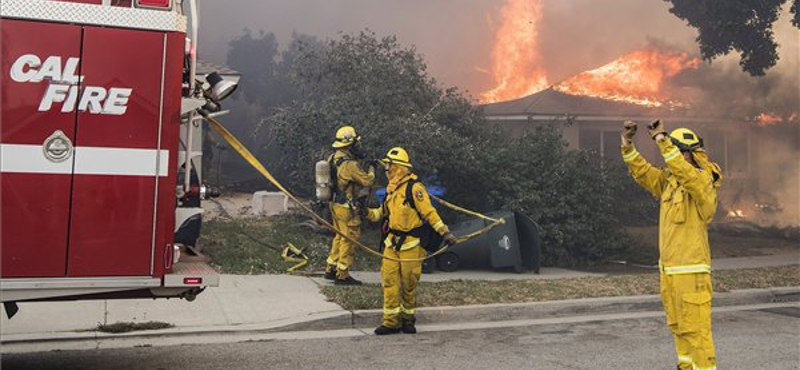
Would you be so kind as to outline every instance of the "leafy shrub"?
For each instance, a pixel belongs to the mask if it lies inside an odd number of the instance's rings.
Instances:
[[[331,152],[330,145],[337,127],[353,125],[361,135],[364,148],[374,159],[392,147],[401,146],[409,151],[417,173],[423,176],[434,175],[447,189],[447,199],[481,212],[503,208],[524,211],[541,226],[544,243],[544,264],[566,266],[593,264],[625,255],[638,244],[624,233],[619,222],[621,218],[641,219],[639,206],[646,200],[639,192],[635,201],[628,200],[636,187],[623,169],[602,164],[598,154],[568,149],[559,129],[554,124],[537,127],[518,138],[508,138],[486,123],[480,108],[472,105],[468,97],[455,89],[442,89],[427,73],[423,58],[412,48],[403,48],[394,37],[377,38],[369,31],[326,42],[322,47],[296,48],[291,75],[296,98],[267,118],[269,136],[280,139],[281,155],[270,162],[270,167],[280,166],[279,178],[298,195],[313,195],[313,164]]]

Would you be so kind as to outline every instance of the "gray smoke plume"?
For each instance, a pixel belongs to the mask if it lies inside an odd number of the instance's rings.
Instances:
[[[282,47],[286,47],[293,33],[306,34],[322,39],[338,38],[341,33],[353,33],[369,28],[379,36],[396,35],[400,43],[414,47],[426,58],[429,74],[443,85],[460,87],[475,96],[496,86],[491,74],[491,53],[499,20],[499,12],[505,2],[498,0],[407,0],[403,1],[325,0],[228,0],[201,2],[200,58],[225,65],[229,42],[241,36],[245,29],[274,33]],[[539,26],[541,51],[550,82],[556,83],[584,71],[604,65],[628,53],[653,44],[654,39],[686,52],[697,54],[696,31],[668,12],[668,4],[660,0],[544,0],[544,16]],[[670,82],[679,98],[690,100],[696,115],[731,118],[732,124],[745,124],[760,113],[768,112],[787,118],[800,109],[800,36],[785,13],[774,26],[781,60],[764,77],[754,78],[740,71],[736,54],[678,75]],[[800,124],[796,121],[782,124],[787,128],[765,128],[762,136],[775,138],[774,142],[762,141],[771,148],[760,152],[760,163],[751,166],[765,166],[784,178],[758,178],[759,188],[766,189],[777,197],[787,210],[794,209],[794,222],[799,224],[800,186],[797,182],[800,159],[797,128]]]

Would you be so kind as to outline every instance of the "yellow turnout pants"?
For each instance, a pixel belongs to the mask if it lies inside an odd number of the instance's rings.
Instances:
[[[384,298],[384,306],[383,325],[392,328],[399,328],[404,321],[414,323],[415,319],[416,299],[416,288],[422,273],[422,262],[397,262],[383,258],[381,269],[381,276]],[[412,259],[426,257],[426,252],[420,245],[404,250],[398,251],[390,247],[384,249],[384,256],[392,257],[398,259]]]
[[[349,271],[353,264],[353,259],[355,251],[355,245],[338,234],[333,239],[330,254],[326,262],[328,271],[336,270],[337,279],[346,279],[349,275]],[[356,240],[360,237],[360,230],[361,220],[359,216],[346,205],[335,203],[330,204],[333,223],[333,225],[341,232]]]
[[[696,273],[668,275],[661,272],[661,294],[669,328],[673,334],[678,360],[678,369],[707,370],[716,370],[716,362],[711,325],[711,300],[712,294],[711,275],[707,273]]]

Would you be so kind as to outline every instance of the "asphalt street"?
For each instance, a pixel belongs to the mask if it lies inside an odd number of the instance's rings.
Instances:
[[[353,330],[355,334],[326,335],[322,334],[291,335],[278,339],[251,339],[245,342],[72,351],[56,351],[33,353],[3,354],[2,370],[26,369],[59,370],[80,369],[193,369],[428,369],[573,369],[577,370],[622,369],[675,369],[675,358],[671,339],[659,312],[639,315],[609,315],[577,320],[501,322],[476,325],[463,324],[420,327],[420,334],[378,337]],[[731,370],[762,369],[800,370],[800,308],[795,304],[743,307],[714,312],[714,333],[720,369]]]

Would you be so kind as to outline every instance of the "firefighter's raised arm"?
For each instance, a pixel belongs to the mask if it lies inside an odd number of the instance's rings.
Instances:
[[[657,198],[661,196],[666,182],[666,177],[664,171],[653,166],[644,159],[635,148],[633,142],[637,129],[636,123],[631,121],[624,121],[621,136],[621,149],[623,160],[627,164],[630,174],[637,183]]]
[[[341,167],[341,177],[345,180],[354,182],[363,187],[371,187],[375,178],[374,168],[370,167],[368,171],[364,171],[359,165],[358,161],[352,160],[343,163]]]

